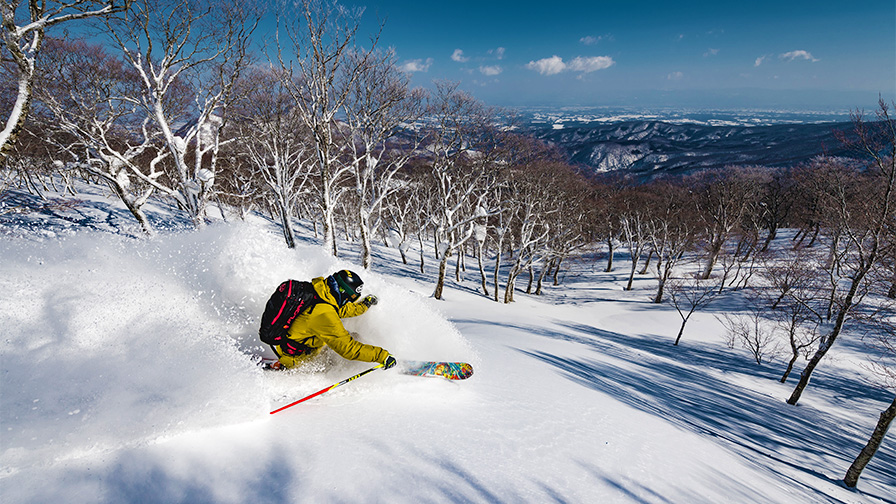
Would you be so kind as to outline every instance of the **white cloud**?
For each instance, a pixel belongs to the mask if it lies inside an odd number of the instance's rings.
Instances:
[[[802,50],[796,50],[780,54],[779,58],[784,59],[782,60],[792,61],[796,59],[802,59],[814,62],[820,61],[813,57],[808,51]]]
[[[683,77],[683,73],[679,71],[677,71],[671,73],[667,75],[667,80],[674,81],[681,80]]]
[[[503,72],[503,68],[499,65],[492,66],[480,66],[479,71],[483,74],[489,76],[494,76],[498,75]]]
[[[527,69],[534,70],[543,75],[552,75],[567,71],[572,71],[584,73],[588,73],[608,68],[616,63],[610,56],[582,57],[577,57],[568,63],[564,62],[561,57],[555,55],[551,57],[529,62],[526,66]]]
[[[427,72],[433,62],[433,58],[427,58],[426,60],[420,59],[410,60],[403,63],[400,67],[404,72],[412,73],[417,72]]]
[[[754,64],[754,67],[759,67],[764,61],[767,57],[768,56],[759,56],[761,57],[757,57]]]
[[[568,65],[568,69],[585,73],[588,73],[608,68],[615,63],[611,57],[607,56],[597,56],[595,57],[578,57],[572,60]]]
[[[612,34],[604,34],[606,35],[594,36],[587,36],[580,38],[579,42],[584,45],[594,45],[600,42],[605,41],[614,41],[614,38]]]
[[[503,47],[499,47],[493,51],[497,59],[499,60],[503,59],[506,49]],[[492,52],[491,50],[490,53]]]
[[[719,49],[713,48],[709,48],[703,55],[704,57],[715,56],[719,53]]]
[[[455,49],[452,55],[451,54],[451,59],[454,61],[464,63],[462,62],[466,62],[470,59],[469,58],[464,56],[463,51],[464,50],[459,49]]]
[[[534,70],[543,75],[553,75],[562,72],[566,69],[566,65],[559,56],[554,55],[552,57],[530,62],[526,65],[526,69]]]

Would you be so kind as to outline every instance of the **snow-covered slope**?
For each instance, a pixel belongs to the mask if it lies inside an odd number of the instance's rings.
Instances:
[[[4,503],[339,502],[894,502],[896,446],[889,438],[853,492],[837,483],[866,440],[888,396],[870,385],[859,363],[861,348],[844,345],[817,373],[798,408],[784,404],[792,386],[777,383],[780,365],[759,367],[723,343],[720,326],[711,313],[696,313],[679,348],[671,345],[679,320],[673,309],[649,303],[653,282],[643,278],[633,293],[621,291],[622,279],[587,260],[572,262],[563,285],[538,298],[520,293],[512,305],[496,304],[478,294],[476,277],[448,288],[445,302],[431,299],[432,278],[420,275],[417,264],[403,266],[391,250],[379,249],[374,269],[361,274],[381,302],[364,316],[345,322],[367,342],[383,346],[400,358],[472,361],[477,372],[464,383],[378,371],[274,416],[269,411],[369,367],[333,356],[294,372],[263,372],[254,365],[250,356],[266,354],[254,337],[265,298],[281,279],[324,275],[342,267],[356,268],[350,247],[338,261],[327,256],[310,237],[294,252],[284,248],[277,230],[261,219],[215,224],[197,232],[167,231],[150,240],[136,240],[102,227],[107,209],[86,203],[77,210],[92,226],[54,217],[0,217],[0,386],[0,494]]]

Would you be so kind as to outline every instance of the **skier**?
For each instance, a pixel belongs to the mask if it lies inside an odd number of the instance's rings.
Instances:
[[[328,346],[345,359],[381,363],[386,370],[396,365],[396,360],[385,349],[356,341],[344,327],[340,319],[361,315],[378,302],[376,296],[368,295],[359,301],[364,283],[357,274],[348,270],[341,270],[329,276],[315,278],[310,281],[320,301],[306,311],[302,311],[289,326],[287,343],[271,346],[279,360],[271,367],[278,368],[292,368],[319,354],[323,347]]]

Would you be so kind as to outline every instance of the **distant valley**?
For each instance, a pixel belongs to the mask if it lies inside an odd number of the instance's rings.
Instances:
[[[572,163],[582,167],[586,173],[596,174],[620,171],[647,180],[660,175],[679,175],[702,169],[718,169],[733,165],[746,166],[788,167],[804,163],[819,155],[852,156],[835,136],[835,131],[848,131],[852,126],[846,114],[813,115],[786,113],[751,113],[739,112],[726,114],[655,114],[648,116],[633,114],[597,115],[535,113],[526,118],[527,128],[535,137],[563,149]]]

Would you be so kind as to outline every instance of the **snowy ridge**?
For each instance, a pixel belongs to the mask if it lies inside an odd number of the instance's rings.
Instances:
[[[416,264],[402,265],[395,250],[378,248],[374,270],[362,273],[367,291],[379,295],[381,304],[346,324],[363,339],[408,359],[469,360],[477,372],[462,383],[376,372],[275,416],[267,411],[370,367],[331,356],[293,373],[262,372],[249,357],[267,352],[255,339],[257,319],[270,291],[281,279],[315,277],[352,264],[357,251],[345,246],[342,259],[330,259],[307,230],[297,251],[286,250],[276,228],[263,219],[213,224],[199,231],[166,231],[149,240],[134,240],[108,224],[117,210],[85,195],[83,205],[49,214],[0,214],[0,370],[3,382],[0,397],[0,490],[4,503],[470,502],[771,503],[814,502],[893,503],[896,484],[896,447],[887,439],[854,492],[837,484],[868,436],[888,395],[872,386],[858,344],[846,342],[817,373],[798,408],[784,404],[793,384],[778,384],[780,363],[758,367],[740,352],[726,348],[713,312],[694,314],[679,348],[670,345],[679,321],[673,308],[649,303],[654,281],[640,277],[633,292],[622,292],[624,272],[603,273],[599,257],[571,262],[562,287],[550,287],[542,298],[518,293],[516,303],[502,306],[476,293],[478,271],[447,289],[445,302],[431,300],[432,279],[420,274]]]
[[[784,124],[789,125],[849,122],[851,110],[810,110],[740,109],[715,110],[711,109],[667,108],[652,107],[648,108],[618,107],[565,107],[559,108],[519,107],[515,109],[525,121],[531,124],[546,124],[579,126],[598,123],[603,124],[633,122],[663,122],[673,124],[709,126],[763,126]]]
[[[730,165],[747,166],[789,167],[804,163],[822,154],[833,156],[852,156],[856,154],[844,148],[836,136],[835,131],[849,131],[852,125],[848,122],[795,124],[743,124],[736,120],[722,126],[723,121],[709,125],[686,121],[673,122],[653,119],[618,122],[575,122],[558,128],[556,122],[549,127],[534,122],[529,128],[537,138],[559,147],[567,153],[571,162],[595,173],[619,171],[638,177],[650,177],[661,174],[679,175],[702,169],[720,169]]]

